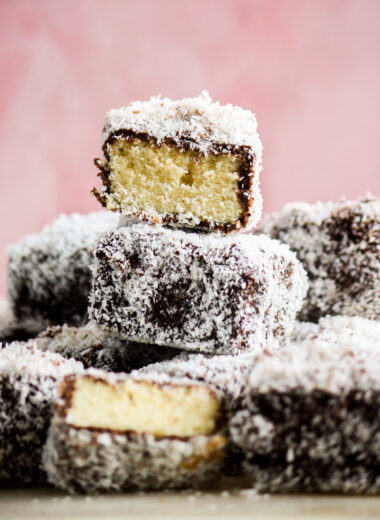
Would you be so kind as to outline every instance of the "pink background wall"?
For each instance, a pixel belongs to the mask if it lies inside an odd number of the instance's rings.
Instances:
[[[264,167],[262,183],[265,212],[280,209],[284,202],[297,199],[312,201],[356,196],[369,190],[380,196],[379,148],[380,92],[379,56],[380,44],[380,2],[376,0],[128,0],[0,0],[0,294],[5,292],[6,245],[27,233],[38,230],[61,212],[97,210],[98,205],[88,192],[97,181],[92,159],[100,154],[100,133],[106,109],[159,93],[171,97],[195,96],[205,87],[215,99],[241,105],[256,112],[264,148]]]

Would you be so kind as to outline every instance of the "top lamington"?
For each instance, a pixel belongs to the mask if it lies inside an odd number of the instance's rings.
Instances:
[[[262,160],[262,147],[258,134],[255,116],[250,112],[239,107],[212,102],[207,92],[203,92],[197,97],[175,101],[154,97],[145,102],[137,101],[108,113],[102,135],[104,159],[95,159],[103,185],[99,189],[94,188],[93,192],[101,204],[109,210],[118,211],[128,217],[135,218],[151,223],[193,229],[228,232],[253,228],[261,218],[262,200],[259,184],[259,176]]]

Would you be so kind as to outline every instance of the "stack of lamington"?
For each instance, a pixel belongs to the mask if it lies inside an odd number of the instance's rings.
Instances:
[[[0,437],[0,482],[46,481],[71,492],[207,487],[219,482],[222,475],[247,474],[252,484],[262,490],[336,490],[375,491],[380,488],[378,473],[370,461],[379,454],[378,401],[380,395],[375,382],[379,370],[378,323],[339,321],[294,326],[308,289],[306,270],[288,246],[267,235],[250,233],[260,219],[262,202],[258,184],[263,152],[254,115],[242,108],[212,102],[206,92],[198,97],[179,101],[157,98],[109,111],[102,134],[104,158],[96,161],[104,185],[93,193],[109,211],[83,216],[62,217],[39,234],[27,237],[10,249],[9,294],[15,317],[6,328],[7,336],[41,334],[34,340],[6,345],[0,352],[0,424],[7,425]],[[353,349],[354,342],[365,339],[365,348]],[[345,332],[338,336],[339,322]]]
[[[66,412],[55,423],[46,458],[53,482],[65,487],[70,478],[81,490],[104,485],[83,471],[82,464],[91,464],[91,475],[102,474],[106,486],[167,487],[208,484],[217,477],[227,450],[227,391],[237,370],[236,382],[241,385],[241,373],[250,362],[235,355],[260,351],[265,345],[277,350],[289,334],[306,292],[306,276],[302,267],[288,247],[266,237],[242,233],[258,222],[261,215],[261,197],[259,189],[262,150],[253,114],[240,108],[213,103],[206,93],[197,98],[178,101],[156,98],[111,111],[107,117],[103,133],[104,160],[96,160],[104,186],[94,192],[105,207],[121,213],[120,225],[104,235],[95,247],[89,316],[100,328],[134,342],[159,349],[170,346],[185,352],[168,365],[159,366],[131,379],[93,376],[68,385],[67,392],[79,406]],[[91,429],[82,430],[78,427],[107,428],[106,449]],[[83,453],[83,458],[76,464],[72,453]],[[117,473],[119,481],[114,482],[115,462],[119,460]],[[120,417],[119,408],[130,410],[126,417]],[[190,357],[189,352],[205,354]],[[119,430],[133,432],[121,435]]]

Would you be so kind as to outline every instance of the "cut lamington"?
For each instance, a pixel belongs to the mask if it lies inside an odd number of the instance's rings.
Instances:
[[[42,448],[45,442],[51,418],[52,406],[58,395],[58,384],[68,374],[83,372],[83,365],[73,360],[67,360],[57,354],[40,351],[33,340],[26,344],[14,342],[0,349],[0,484],[7,485],[31,483],[38,484],[45,481],[45,475],[41,467]]]
[[[170,379],[162,375],[135,377],[102,373],[95,371],[83,376],[67,378],[61,389],[61,400],[57,406],[44,453],[44,467],[51,483],[69,492],[93,493],[105,491],[118,491],[149,490],[208,486],[214,483],[220,473],[226,441],[224,433],[225,423],[222,398],[210,388],[199,383]]]
[[[259,176],[262,160],[262,147],[257,131],[257,124],[254,114],[237,106],[214,104],[206,91],[199,96],[176,101],[154,97],[145,102],[137,101],[118,109],[111,110],[107,115],[102,135],[104,159],[95,161],[101,171],[102,187],[94,192],[98,199],[106,208],[119,211],[124,215],[155,223],[167,224],[182,227],[228,231],[253,227],[260,220],[262,201],[259,186]]]
[[[85,368],[96,368],[112,372],[131,372],[152,363],[163,362],[181,354],[181,350],[168,347],[131,342],[116,335],[101,329],[94,323],[91,322],[82,327],[70,327],[66,325],[51,327],[40,333],[35,340],[39,349],[60,354],[67,359],[73,358],[81,362]]]
[[[260,348],[264,345],[283,342],[292,329],[295,316],[302,304],[307,288],[306,275],[300,263],[287,246],[263,236],[239,235],[198,234],[143,224],[133,224],[112,231],[104,236],[97,246],[93,268],[93,286],[90,298],[89,315],[100,327],[121,335],[132,341],[162,345],[202,352],[231,354]]]
[[[309,275],[310,289],[300,316],[300,320],[317,322],[320,317],[330,314],[356,315],[371,319],[380,319],[380,199],[369,197],[353,201],[346,201],[311,204],[303,203],[294,203],[286,205],[281,213],[269,216],[262,226],[262,230],[270,236],[288,244],[294,250]]]
[[[256,358],[240,408],[232,419],[230,427],[232,438],[245,454],[245,468],[255,488],[260,491],[285,493],[292,492],[380,493],[380,487],[380,331],[380,322],[365,320],[372,331],[363,338],[359,329],[344,330],[329,339],[318,337],[294,344],[275,355],[262,353]]]
[[[96,212],[86,215],[73,214],[69,216],[62,215],[39,233],[28,235],[9,248],[8,277],[8,291],[9,299],[17,326],[30,333],[37,333],[51,325],[59,325],[64,323],[77,326],[86,323],[88,298],[91,282],[91,273],[89,267],[92,261],[92,251],[101,234],[116,225],[118,221],[117,215],[107,212]]]

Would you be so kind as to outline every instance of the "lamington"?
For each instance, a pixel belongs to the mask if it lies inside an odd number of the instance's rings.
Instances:
[[[235,234],[195,233],[139,223],[118,228],[103,236],[96,247],[89,315],[100,327],[123,336],[132,341],[175,347],[187,350],[220,354],[232,354],[260,348],[265,344],[281,343],[291,331],[295,316],[302,304],[307,288],[306,274],[292,251],[287,246],[263,236]]]
[[[110,110],[106,117],[102,135],[104,159],[95,159],[103,183],[100,189],[94,188],[93,192],[105,208],[119,211],[124,215],[154,223],[166,224],[183,228],[229,231],[252,228],[261,219],[262,199],[259,187],[259,174],[262,167],[262,147],[257,131],[257,123],[253,113],[231,104],[223,105],[213,102],[207,92],[203,91],[198,97],[175,101],[165,98],[153,97],[148,101],[135,101],[121,108]]]
[[[8,275],[8,296],[15,319],[19,327],[30,333],[37,333],[51,325],[60,325],[64,323],[76,326],[86,323],[89,290],[91,285],[91,273],[89,267],[92,261],[92,251],[101,234],[118,223],[118,216],[110,212],[95,212],[87,215],[73,214],[69,216],[62,215],[39,233],[28,235],[9,248]]]
[[[44,467],[52,484],[71,493],[85,493],[90,494],[108,491],[129,491],[208,487],[217,479],[224,456],[225,438],[225,423],[222,398],[210,388],[199,383],[171,379],[163,375],[128,376],[102,373],[95,371],[80,376],[67,377],[61,388],[61,399],[57,404],[43,456]]]
[[[287,204],[281,213],[267,217],[262,226],[262,231],[270,236],[288,244],[296,253],[308,273],[310,288],[299,318],[303,321],[317,322],[321,316],[342,314],[380,320],[380,200],[370,196],[355,201],[346,201],[311,204],[303,203]]]
[[[374,341],[351,332],[331,339],[316,338],[293,344],[275,355],[264,352],[258,355],[249,378],[242,402],[231,421],[230,430],[232,438],[245,454],[244,467],[257,491],[277,493],[301,492],[380,493],[380,340]],[[371,336],[379,338],[380,323],[372,322],[373,330]]]
[[[58,395],[58,384],[67,375],[84,371],[82,364],[73,360],[67,360],[58,354],[40,351],[33,340],[26,344],[17,342],[11,343],[0,349],[0,484],[4,485],[27,484],[39,484],[45,481],[45,474],[41,467],[42,448],[45,442],[51,418],[52,406]]]
[[[73,358],[82,363],[85,368],[96,368],[111,372],[131,372],[152,363],[157,363],[181,356],[182,350],[168,347],[131,342],[109,332],[102,330],[94,322],[90,322],[83,327],[70,327],[66,325],[50,327],[38,335],[35,340],[40,350],[58,353],[67,359]]]

